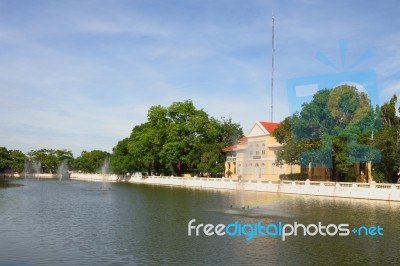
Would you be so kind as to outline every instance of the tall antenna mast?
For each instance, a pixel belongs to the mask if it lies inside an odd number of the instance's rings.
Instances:
[[[274,56],[275,52],[274,39],[274,28],[275,30],[274,23],[275,21],[273,13],[272,14],[272,58],[271,83],[271,122],[273,122],[273,99],[274,93],[273,95],[274,87]]]

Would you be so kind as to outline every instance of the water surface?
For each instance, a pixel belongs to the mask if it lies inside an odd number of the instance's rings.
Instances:
[[[398,263],[400,203],[380,201],[342,199],[257,192],[191,189],[148,185],[87,183],[83,182],[26,179],[18,181],[23,187],[0,189],[0,265],[154,265],[177,264],[191,265],[240,264],[288,265],[311,264],[350,264],[354,265]],[[325,224],[347,223],[353,226],[365,226],[379,225],[384,228],[384,236],[357,236],[352,234],[346,237],[334,236],[305,236],[289,237],[284,241],[278,237],[257,236],[248,242],[244,236],[188,236],[187,229],[188,222],[194,218],[197,223],[228,224],[237,221],[241,223],[301,223],[308,224],[321,222]]]

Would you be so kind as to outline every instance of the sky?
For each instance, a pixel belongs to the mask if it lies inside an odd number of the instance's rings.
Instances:
[[[397,1],[381,0],[377,1],[245,0],[96,0],[70,0],[48,1],[0,0],[0,146],[25,152],[42,148],[71,150],[78,157],[83,150],[101,149],[110,152],[117,142],[129,136],[134,126],[146,122],[148,109],[155,105],[169,106],[173,102],[191,99],[196,107],[202,109],[215,118],[230,118],[241,125],[247,134],[255,121],[271,121],[271,103],[272,13],[275,19],[275,64],[273,121],[278,123],[293,112],[289,99],[295,96],[288,92],[288,81],[304,77],[324,77],[352,71],[371,71],[376,74],[376,94],[372,94],[375,101],[381,104],[389,100],[392,95],[400,92],[400,6]]]

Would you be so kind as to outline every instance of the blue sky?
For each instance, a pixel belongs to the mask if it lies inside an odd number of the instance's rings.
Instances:
[[[286,84],[288,79],[370,69],[376,72],[379,102],[383,103],[400,90],[400,15],[400,5],[395,1],[320,1],[298,0],[293,1],[209,0],[167,0],[91,1],[87,0],[47,1],[0,0],[0,146],[25,151],[42,148],[71,149],[77,157],[82,150],[102,149],[110,152],[118,141],[128,136],[135,125],[145,122],[148,108],[154,105],[168,106],[174,101],[192,99],[195,105],[217,118],[228,117],[241,124],[246,133],[257,120],[270,121],[271,45],[271,15],[273,10],[276,19],[275,94],[274,122],[278,122],[290,114]],[[349,69],[361,54],[369,49],[373,55],[354,67]],[[315,58],[318,51],[338,67],[333,68]],[[347,46],[344,65],[341,60],[340,40],[347,40]]]

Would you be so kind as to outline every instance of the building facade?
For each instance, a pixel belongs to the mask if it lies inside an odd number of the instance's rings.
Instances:
[[[272,133],[279,125],[278,123],[264,122],[258,121],[253,126],[249,133],[244,137],[239,140],[237,144],[223,149],[226,154],[225,171],[225,177],[239,178],[257,180],[280,180],[279,177],[281,174],[300,173],[300,166],[296,165],[287,165],[289,164],[279,165],[275,165],[276,158],[275,151],[281,147],[281,146],[272,135]]]
[[[330,168],[312,167],[311,166],[302,168],[298,165],[291,165],[287,164],[279,165],[275,165],[276,157],[275,152],[282,146],[272,135],[273,131],[279,126],[279,123],[263,122],[260,121],[255,123],[249,133],[244,137],[238,140],[237,144],[223,149],[226,154],[225,169],[225,177],[249,179],[254,180],[280,180],[280,174],[302,173],[312,181],[328,181],[334,179],[330,175],[332,174]],[[349,170],[347,174],[354,178],[350,181],[363,182],[370,182],[373,180],[371,168],[372,169],[371,161],[363,163],[355,163]]]

